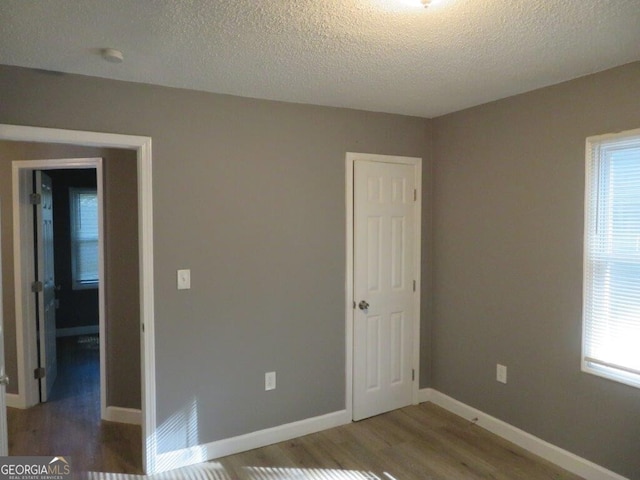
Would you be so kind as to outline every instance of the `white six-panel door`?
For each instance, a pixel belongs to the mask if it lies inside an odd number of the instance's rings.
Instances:
[[[413,165],[362,160],[356,160],[354,166],[354,301],[355,305],[353,337],[353,419],[358,420],[408,405],[412,403],[413,324],[415,320],[414,283],[416,276],[416,246],[415,169]]]

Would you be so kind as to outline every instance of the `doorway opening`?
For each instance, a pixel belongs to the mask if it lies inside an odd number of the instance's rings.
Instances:
[[[41,453],[73,456],[78,467],[86,469],[119,468],[108,466],[113,459],[101,452],[115,449],[102,434],[106,428],[101,420],[140,424],[140,406],[140,348],[138,268],[137,193],[135,155],[124,150],[100,149],[104,158],[66,158],[14,161],[14,214],[20,236],[14,234],[14,246],[19,245],[22,255],[14,257],[15,271],[31,289],[23,288],[16,298],[26,313],[22,319],[28,331],[18,349],[36,354],[26,357],[25,370],[35,374],[24,390],[25,398],[32,390],[27,412],[9,411],[9,453],[23,455]],[[17,146],[30,158],[43,151],[58,155],[70,152],[69,148],[22,143]],[[126,469],[131,473],[141,473],[141,449],[137,447]],[[38,435],[26,443],[22,437],[25,425]],[[141,432],[125,428],[123,436],[139,438]],[[73,425],[74,441],[69,440],[69,425]]]
[[[19,407],[28,408],[48,399],[56,379],[57,365],[56,349],[57,339],[71,333],[98,333],[98,338],[105,340],[105,294],[104,283],[105,268],[104,261],[103,181],[102,158],[88,158],[66,159],[57,159],[14,161],[12,166],[14,182],[14,272],[16,280],[16,318],[20,320],[25,328],[22,336],[16,329],[17,347],[18,375],[30,377],[18,391],[22,401]],[[55,231],[71,223],[71,214],[69,189],[64,187],[64,179],[70,176],[63,171],[72,170],[88,170],[90,186],[95,181],[98,232],[95,248],[95,279],[94,289],[84,288],[75,292],[72,278],[69,284],[55,281],[73,275],[66,272],[64,257],[71,257],[71,244],[66,248],[58,248],[58,261],[64,261],[63,266],[58,268],[59,275],[55,276],[55,245],[61,246],[71,240],[70,225],[55,242]],[[106,419],[107,394],[106,381],[106,350],[104,341],[99,342],[99,379],[100,417]],[[61,307],[82,308],[83,303],[85,319],[63,318],[58,313]],[[48,235],[38,212],[49,210],[52,217],[59,217]],[[44,178],[50,186],[50,200],[46,200],[45,194],[33,189],[43,190]],[[56,192],[58,212],[53,211],[53,191]],[[52,176],[58,179],[58,188],[53,187]],[[68,329],[64,329],[69,321],[76,324]],[[78,322],[85,323],[84,328],[79,328]],[[56,305],[49,309],[52,302]]]
[[[52,187],[53,225],[53,252],[55,299],[55,350],[56,376],[49,396],[41,380],[39,400],[43,401],[43,393],[47,393],[46,398],[54,401],[72,396],[78,398],[85,407],[98,406],[101,418],[104,412],[101,392],[105,389],[104,379],[107,375],[105,357],[101,352],[106,352],[105,335],[99,335],[106,327],[101,328],[101,322],[106,323],[100,316],[101,290],[105,289],[104,279],[100,273],[100,259],[104,257],[100,243],[100,233],[105,231],[99,206],[105,202],[98,196],[96,168],[68,169],[40,171],[40,176],[46,175],[50,178]],[[40,368],[45,364],[45,376],[50,367],[40,348]],[[36,264],[41,263],[36,253]],[[40,239],[36,237],[36,244],[41,244]]]
[[[79,146],[132,150],[136,159],[138,197],[137,220],[139,263],[138,268],[140,289],[137,326],[140,340],[140,374],[141,408],[137,412],[123,411],[119,413],[130,418],[137,417],[142,424],[142,456],[143,470],[149,474],[156,471],[155,420],[155,382],[153,296],[152,188],[151,179],[151,139],[147,137],[8,125],[0,125],[0,140],[41,144],[47,143],[70,147]],[[33,388],[33,372],[29,372],[27,368],[33,347],[29,341],[27,348],[20,352],[12,352],[18,363],[13,365],[13,376],[7,399],[8,403],[23,408],[37,403],[34,398],[38,399],[37,388]],[[25,309],[21,301],[15,301],[15,316],[6,315],[4,319],[15,318],[15,324],[10,326],[18,345],[23,344],[26,337],[35,338],[35,327],[25,320]],[[14,292],[9,292],[12,298],[22,298],[22,290],[31,290],[18,268],[14,272]],[[14,218],[14,237],[18,239],[13,248],[16,259],[26,255],[19,242],[22,225]],[[6,439],[6,426],[0,433]],[[5,264],[10,253],[3,256]],[[14,202],[17,194],[14,189]]]

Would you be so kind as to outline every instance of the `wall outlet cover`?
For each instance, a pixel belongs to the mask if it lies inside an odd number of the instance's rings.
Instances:
[[[265,391],[275,390],[276,386],[276,372],[266,372],[265,375]]]
[[[177,290],[191,289],[190,273],[190,269],[182,269],[177,271]]]
[[[503,365],[499,364],[497,364],[496,375],[496,380],[501,383],[506,384],[507,382],[507,367]]]

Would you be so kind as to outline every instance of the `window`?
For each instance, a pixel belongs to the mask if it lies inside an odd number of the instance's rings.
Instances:
[[[587,165],[585,207],[584,292],[583,325],[583,349],[582,370],[612,379],[640,388],[640,129],[619,134],[588,138],[587,143]]]
[[[69,189],[70,205],[71,249],[72,276],[73,289],[97,288],[99,279],[98,228],[98,204],[97,193],[95,189],[84,189],[73,188]]]

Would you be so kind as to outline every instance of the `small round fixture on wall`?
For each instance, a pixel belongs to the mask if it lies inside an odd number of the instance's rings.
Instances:
[[[124,59],[122,52],[116,49],[110,48],[103,48],[101,54],[103,59],[112,63],[122,63]]]
[[[428,8],[431,2],[431,0],[421,0],[421,2],[425,8]]]

